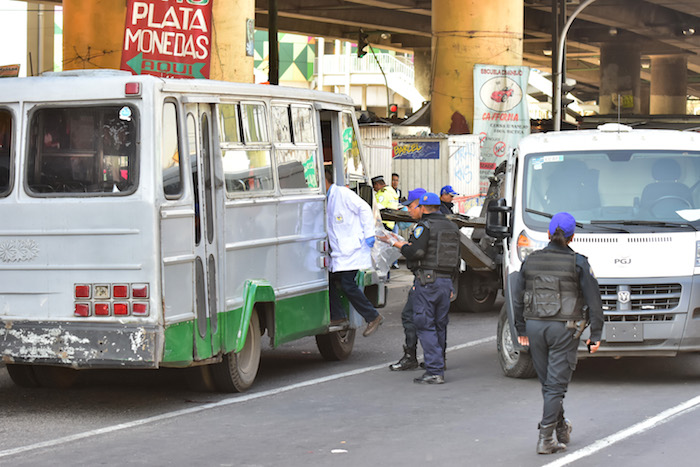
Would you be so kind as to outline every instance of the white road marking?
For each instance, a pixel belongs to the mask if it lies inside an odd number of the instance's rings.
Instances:
[[[46,441],[0,451],[0,458],[7,457],[39,449],[53,447],[79,440],[148,424],[177,417],[200,412],[211,409],[250,401],[332,381],[369,372],[374,370],[386,368],[393,361],[371,366],[314,379],[256,393],[245,394],[224,399],[217,402],[204,404],[189,408],[165,413],[158,415],[75,434]],[[492,336],[446,348],[447,352],[463,349],[494,341],[496,337]]]
[[[561,467],[572,463],[577,460],[591,455],[605,448],[632,436],[639,434],[665,423],[678,416],[686,412],[697,409],[700,404],[700,395],[693,398],[634,425],[631,426],[582,448],[543,466],[544,467]]]

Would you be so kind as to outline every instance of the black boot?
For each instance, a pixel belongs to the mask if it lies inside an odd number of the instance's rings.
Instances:
[[[389,367],[391,371],[397,371],[412,370],[418,368],[418,362],[416,356],[416,348],[411,349],[405,346],[404,347],[404,354],[400,360],[396,363],[390,365]]]
[[[557,440],[561,443],[568,444],[570,441],[570,434],[572,431],[572,424],[568,419],[562,418],[556,425],[556,430],[555,428]]]
[[[551,454],[566,450],[566,445],[558,442],[554,440],[554,431],[557,424],[553,423],[548,425],[538,425],[539,429],[539,437],[537,445],[537,454]]]

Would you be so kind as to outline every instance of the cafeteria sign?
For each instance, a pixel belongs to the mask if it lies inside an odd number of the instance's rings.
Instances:
[[[143,1],[127,0],[127,9],[125,33],[121,61],[121,69],[137,74],[144,74],[172,78],[208,78],[210,65],[212,13],[212,0],[147,0]]]

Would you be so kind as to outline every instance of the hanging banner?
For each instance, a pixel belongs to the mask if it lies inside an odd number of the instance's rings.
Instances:
[[[485,197],[488,187],[488,177],[493,175],[493,171],[517,145],[520,139],[530,133],[530,121],[526,97],[529,74],[529,67],[519,66],[474,65],[474,134],[479,136],[480,142],[480,194]]]
[[[121,61],[121,69],[137,74],[144,74],[172,78],[209,78],[212,20],[212,0],[127,0],[127,9],[125,33]]]

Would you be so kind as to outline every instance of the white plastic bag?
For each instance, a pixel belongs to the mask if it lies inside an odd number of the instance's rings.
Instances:
[[[376,240],[374,245],[371,250],[371,254],[374,267],[381,279],[385,279],[391,267],[398,259],[401,255],[400,250],[392,245],[397,242],[401,241],[405,241],[403,237],[399,235],[387,230],[381,224],[375,228],[375,234]]]

